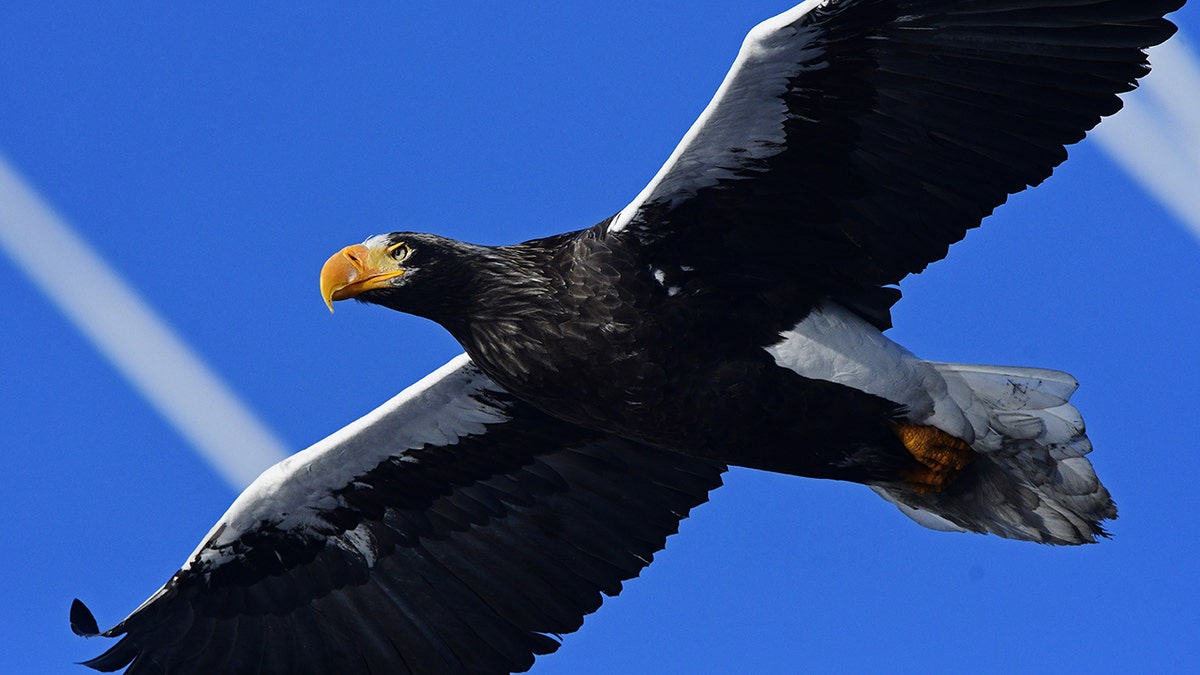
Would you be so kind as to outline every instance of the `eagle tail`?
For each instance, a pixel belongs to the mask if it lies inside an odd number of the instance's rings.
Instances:
[[[1041,369],[931,363],[947,384],[947,396],[958,406],[975,432],[972,460],[947,487],[937,492],[894,483],[872,485],[874,490],[920,524],[934,529],[991,533],[1003,537],[1044,543],[1069,545],[1091,543],[1107,535],[1100,522],[1117,517],[1116,507],[1086,456],[1092,449],[1081,414],[1068,400],[1079,384],[1067,373]]]

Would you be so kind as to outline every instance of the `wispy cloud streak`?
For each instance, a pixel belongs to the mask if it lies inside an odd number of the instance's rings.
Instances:
[[[236,491],[244,487],[264,469],[287,455],[285,446],[106,263],[26,184],[4,157],[0,156],[0,248],[6,251],[16,265],[35,283],[139,392],[182,434]]]
[[[1140,90],[1127,97],[1124,110],[1099,126],[1093,136],[1113,159],[1127,171],[1146,191],[1157,199],[1200,240],[1200,229],[1200,141],[1200,65],[1186,35],[1180,34],[1165,44],[1151,50],[1151,61],[1155,69],[1145,80]]]

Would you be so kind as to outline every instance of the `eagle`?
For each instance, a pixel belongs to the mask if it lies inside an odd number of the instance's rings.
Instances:
[[[936,261],[1012,194],[1040,183],[1149,70],[1145,49],[1171,37],[1175,27],[1163,17],[1184,0],[808,0],[752,28],[719,90],[651,181],[622,210],[590,227],[508,246],[482,246],[413,231],[375,235],[335,253],[320,271],[325,303],[353,299],[430,319],[445,328],[466,351],[368,415],[268,470],[243,492],[168,582],[115,627],[103,631],[80,600],[71,606],[70,624],[77,634],[120,639],[86,666],[131,673],[501,673],[527,670],[647,564],[731,466],[865,484],[922,526],[1059,545],[1094,543],[1118,512],[1086,456],[1092,450],[1081,415],[1069,400],[1078,383],[1068,374],[1047,369],[943,363],[921,359],[886,337],[899,281]]]

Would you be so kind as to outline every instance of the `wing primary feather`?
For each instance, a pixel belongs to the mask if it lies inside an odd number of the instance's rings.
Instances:
[[[100,630],[93,614],[87,606],[78,599],[73,599],[71,606],[69,616],[70,627],[75,634],[84,637],[94,637],[100,634]]]

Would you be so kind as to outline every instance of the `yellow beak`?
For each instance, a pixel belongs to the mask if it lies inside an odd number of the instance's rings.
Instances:
[[[400,276],[405,272],[385,248],[369,247],[362,244],[356,244],[343,249],[328,259],[321,270],[320,279],[320,286],[322,297],[332,313],[333,302],[352,298],[368,290],[388,287],[390,279]]]

